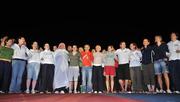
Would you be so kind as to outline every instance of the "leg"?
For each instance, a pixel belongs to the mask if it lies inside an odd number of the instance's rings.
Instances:
[[[162,81],[162,75],[160,74],[158,75],[157,76],[158,81],[160,88],[160,90],[163,90]]]
[[[108,93],[110,91],[109,82],[109,75],[106,75],[106,87]]]
[[[120,79],[119,82],[123,93],[125,90],[124,85],[124,81]]]
[[[16,92],[16,81],[19,69],[19,62],[16,60],[12,60],[12,75],[11,82],[9,90],[10,93],[15,92]]]
[[[98,75],[97,73],[98,79],[98,91],[101,92],[103,91],[103,68],[101,66],[97,69],[98,71]]]
[[[113,92],[114,88],[114,76],[110,76],[111,80],[111,92]]]
[[[86,71],[85,67],[82,67],[82,91],[85,92],[86,90]]]
[[[92,67],[88,67],[87,71],[88,75],[87,78],[88,76],[87,86],[87,90],[88,92],[92,92]]]
[[[26,63],[25,61],[20,61],[19,65],[19,69],[17,79],[17,85],[16,83],[17,92],[21,92],[21,88],[22,78],[26,65],[25,67]]]
[[[0,61],[0,91],[4,90],[3,89],[2,87],[3,83],[3,79],[4,67],[4,61]]]
[[[9,85],[10,83],[11,69],[11,63],[9,62],[5,62],[4,71],[3,77],[2,88],[3,93],[4,92],[8,92]]]
[[[34,67],[33,63],[28,63],[27,68],[27,72],[28,76],[27,74],[28,77],[26,81],[26,92],[29,93],[29,89],[32,77],[33,73],[33,67]]]
[[[92,81],[93,87],[93,91],[96,91],[96,93],[98,89],[98,85],[97,80],[98,82],[97,76],[98,72],[97,74],[97,67],[95,66],[93,66],[92,71]]]

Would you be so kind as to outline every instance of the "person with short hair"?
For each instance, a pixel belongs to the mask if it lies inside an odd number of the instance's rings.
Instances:
[[[171,79],[172,84],[171,85],[173,89],[174,92],[176,93],[180,93],[180,73],[179,75],[180,71],[180,67],[179,69],[180,65],[180,41],[178,39],[179,35],[178,37],[178,33],[174,32],[172,32],[171,35],[171,41],[167,44],[169,49],[169,68]]]
[[[119,80],[120,85],[122,90],[122,92],[127,92],[128,90],[127,91],[128,86],[128,82],[130,79],[129,65],[130,55],[130,51],[127,47],[126,49],[126,44],[125,42],[121,42],[120,45],[120,49],[116,50],[115,54],[116,54],[118,58],[119,66],[117,69],[117,76]]]
[[[4,43],[5,45],[0,46],[0,93],[7,93],[9,90],[9,86],[11,78],[11,72],[12,70],[11,61],[13,54],[14,51],[11,47],[11,46],[13,43],[12,39],[8,39],[4,41]]]

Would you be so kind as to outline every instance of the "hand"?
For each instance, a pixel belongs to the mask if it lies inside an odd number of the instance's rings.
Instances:
[[[176,53],[180,53],[180,50],[176,50]]]

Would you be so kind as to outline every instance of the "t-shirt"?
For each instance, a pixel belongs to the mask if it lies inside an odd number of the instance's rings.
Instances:
[[[8,48],[4,46],[3,46],[1,47],[0,48],[0,60],[11,61],[13,54],[14,50],[12,48]]]
[[[79,66],[80,60],[80,53],[78,51],[74,56],[72,51],[71,53],[70,51],[69,56],[69,61],[70,59],[69,65],[72,66]]]
[[[97,52],[93,53],[94,60],[93,63],[94,66],[102,66],[103,65],[103,61],[104,55],[100,52]]]
[[[116,56],[114,52],[107,52],[105,53],[104,62],[104,66],[115,66],[115,56]]]
[[[42,65],[43,64],[54,64],[54,53],[52,51],[48,50],[44,50],[44,51],[40,53],[40,57]]]
[[[115,54],[119,57],[118,58],[119,64],[128,64],[130,59],[130,50],[126,48],[124,49],[120,49],[116,50]]]
[[[174,41],[175,42],[171,41],[166,45],[168,45],[169,53],[170,53],[169,60],[180,60],[180,53],[177,53],[176,50],[180,50],[180,41],[178,40]]]
[[[131,51],[130,56],[130,61],[129,66],[132,67],[136,67],[141,66],[141,63],[142,55],[141,51],[135,50],[136,51]]]

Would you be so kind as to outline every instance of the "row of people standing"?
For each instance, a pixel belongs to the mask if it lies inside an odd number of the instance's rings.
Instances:
[[[108,92],[114,92],[114,76],[118,79],[120,85],[121,91],[125,92],[128,91],[128,86],[129,80],[132,80],[132,91],[142,92],[146,89],[143,88],[144,83],[148,92],[154,92],[156,87],[155,86],[155,80],[157,79],[158,84],[160,92],[165,92],[163,88],[163,83],[162,76],[164,76],[166,87],[166,92],[171,93],[170,87],[175,92],[179,93],[180,87],[179,75],[179,71],[180,47],[180,43],[178,39],[177,33],[171,33],[171,41],[167,44],[164,43],[161,36],[155,36],[155,40],[156,44],[154,46],[150,46],[150,42],[147,38],[143,40],[143,48],[139,50],[135,43],[130,43],[130,49],[126,48],[126,43],[121,41],[120,45],[120,49],[114,50],[113,46],[109,46],[106,52],[101,53],[101,45],[96,45],[94,54],[90,50],[90,45],[84,45],[84,52],[82,48],[79,53],[77,50],[77,46],[75,45],[72,47],[73,51],[71,52],[66,51],[65,43],[60,43],[58,47],[54,52],[50,51],[50,47],[47,42],[44,46],[45,51],[40,51],[38,48],[38,43],[34,42],[32,45],[32,49],[30,51],[25,45],[25,40],[22,36],[18,40],[18,44],[13,44],[13,38],[6,41],[1,41],[0,56],[0,70],[1,91],[5,92],[16,93],[21,92],[21,88],[22,76],[26,66],[26,62],[28,62],[27,66],[27,70],[26,93],[30,93],[30,84],[32,79],[31,93],[35,93],[36,82],[38,85],[38,91],[41,93],[49,93],[53,91],[57,92],[64,92],[67,88],[71,94],[74,89],[74,93],[77,93],[77,89],[78,81],[80,73],[82,74],[82,82],[81,89],[82,93],[88,92],[101,93],[104,91],[103,84],[103,75],[105,76],[106,90]],[[116,62],[118,62],[118,68],[114,68],[117,66]],[[171,81],[168,79],[170,74]]]

